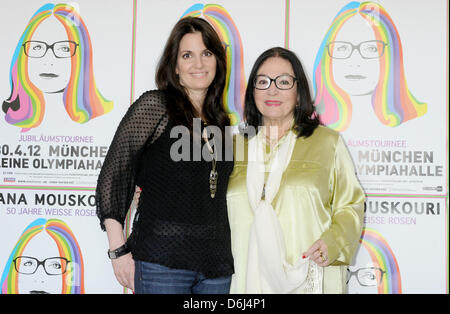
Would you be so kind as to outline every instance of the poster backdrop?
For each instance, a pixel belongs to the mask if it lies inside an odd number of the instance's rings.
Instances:
[[[442,293],[448,289],[448,241],[448,211],[447,207],[448,185],[448,118],[447,69],[448,1],[396,1],[360,2],[322,0],[313,2],[290,1],[290,48],[298,53],[309,72],[313,88],[317,110],[328,127],[340,131],[353,158],[357,175],[368,196],[366,204],[365,229],[354,265],[349,268],[349,293]],[[309,29],[303,25],[315,25]],[[437,13],[435,19],[431,12]]]
[[[227,74],[229,83],[224,102],[234,125],[242,121],[243,95],[253,63],[265,49],[275,46],[287,47],[296,52],[308,73],[316,105],[325,124],[341,133],[353,157],[356,173],[367,194],[365,226],[354,262],[348,267],[349,293],[448,293],[448,96],[448,1],[390,0],[364,3],[340,0],[301,1],[291,0],[264,1],[248,0],[189,1],[85,0],[60,4],[37,0],[18,0],[0,3],[2,17],[0,61],[0,94],[2,105],[0,119],[0,293],[128,293],[116,281],[106,254],[107,240],[95,215],[94,193],[97,177],[117,126],[129,105],[145,91],[154,88],[155,69],[172,26],[183,16],[200,16],[213,25],[224,44],[231,67]]]
[[[117,125],[130,103],[131,52],[133,17],[133,5],[127,1],[81,1],[59,4],[33,0],[1,3],[2,25],[0,32],[2,47],[0,54],[0,91],[2,106],[0,114],[0,240],[1,293],[116,293],[122,290],[115,280],[110,263],[106,258],[107,243],[106,234],[100,231],[95,211],[94,191],[98,174]]]

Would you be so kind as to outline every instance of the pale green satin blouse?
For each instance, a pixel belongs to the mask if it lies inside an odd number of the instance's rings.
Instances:
[[[356,177],[352,160],[339,134],[335,131],[320,125],[310,137],[297,139],[290,162],[282,177],[278,193],[271,204],[276,212],[283,231],[286,249],[286,260],[293,265],[316,240],[323,239],[328,248],[328,253],[331,264],[324,268],[324,293],[346,293],[346,267],[350,262],[358,246],[363,224],[365,194]],[[248,243],[249,234],[253,219],[253,213],[248,200],[246,183],[247,167],[247,139],[237,134],[235,141],[235,166],[229,180],[227,196],[228,210],[232,241],[232,248],[235,270],[232,280],[230,293],[245,293]]]

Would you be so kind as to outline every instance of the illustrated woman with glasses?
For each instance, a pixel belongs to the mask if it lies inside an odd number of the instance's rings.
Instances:
[[[351,261],[361,235],[365,195],[356,177],[351,159],[341,138],[337,132],[321,125],[313,106],[307,78],[300,61],[293,52],[282,48],[273,48],[264,52],[256,61],[251,72],[245,98],[245,118],[248,125],[243,135],[236,136],[235,166],[230,178],[227,195],[235,273],[232,278],[231,293],[345,293],[346,265]]]
[[[63,294],[77,294],[84,293],[84,272],[83,259],[79,245],[74,235],[65,222],[55,219],[48,220],[41,218],[32,222],[24,231],[17,242],[6,264],[0,281],[2,294],[46,294],[50,293]]]
[[[20,127],[24,132],[39,126],[45,121],[60,121],[65,117],[69,117],[68,122],[84,123],[111,111],[114,103],[105,99],[98,90],[95,83],[92,64],[92,47],[89,34],[85,25],[81,18],[74,8],[66,4],[45,4],[33,15],[20,39],[14,52],[10,70],[11,94],[9,98],[3,102],[2,108],[7,123]]]
[[[348,293],[381,294],[402,294],[402,282],[400,266],[393,249],[389,244],[387,240],[379,231],[372,228],[365,227],[360,240],[361,244],[355,257],[353,264],[348,267],[347,274]]]
[[[321,116],[321,121],[328,126],[339,131],[347,130],[354,123],[359,123],[358,129],[370,129],[380,124],[394,128],[407,121],[424,115],[427,111],[427,104],[418,102],[408,89],[405,77],[402,46],[398,32],[391,18],[380,4],[372,2],[351,2],[342,9],[335,17],[317,53],[314,68],[313,77],[315,96],[315,104]],[[367,107],[371,107],[379,122],[375,122],[367,116]]]

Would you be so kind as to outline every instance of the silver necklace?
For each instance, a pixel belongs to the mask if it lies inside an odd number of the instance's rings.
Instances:
[[[208,147],[208,150],[212,158],[212,168],[210,172],[209,180],[210,188],[210,192],[211,198],[215,198],[215,195],[217,190],[218,172],[216,168],[217,153],[215,140],[214,138],[212,139],[214,147],[214,150],[211,146],[206,135],[206,129],[204,129],[204,131],[203,136]]]
[[[214,198],[216,193],[217,185],[218,173],[216,169],[216,160],[214,154],[210,154],[212,155],[212,169],[210,173],[209,184],[210,182],[210,188],[211,198]]]

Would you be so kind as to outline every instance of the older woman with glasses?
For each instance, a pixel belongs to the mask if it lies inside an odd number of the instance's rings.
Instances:
[[[231,293],[345,293],[347,265],[351,260],[358,245],[363,223],[364,203],[364,193],[356,177],[352,162],[344,143],[337,132],[321,125],[313,106],[307,79],[300,62],[293,52],[282,48],[273,48],[264,52],[257,60],[251,72],[245,98],[245,118],[248,125],[236,139],[235,166],[230,177],[227,194],[229,219],[232,236],[232,249],[235,265],[235,273],[232,280]]]

